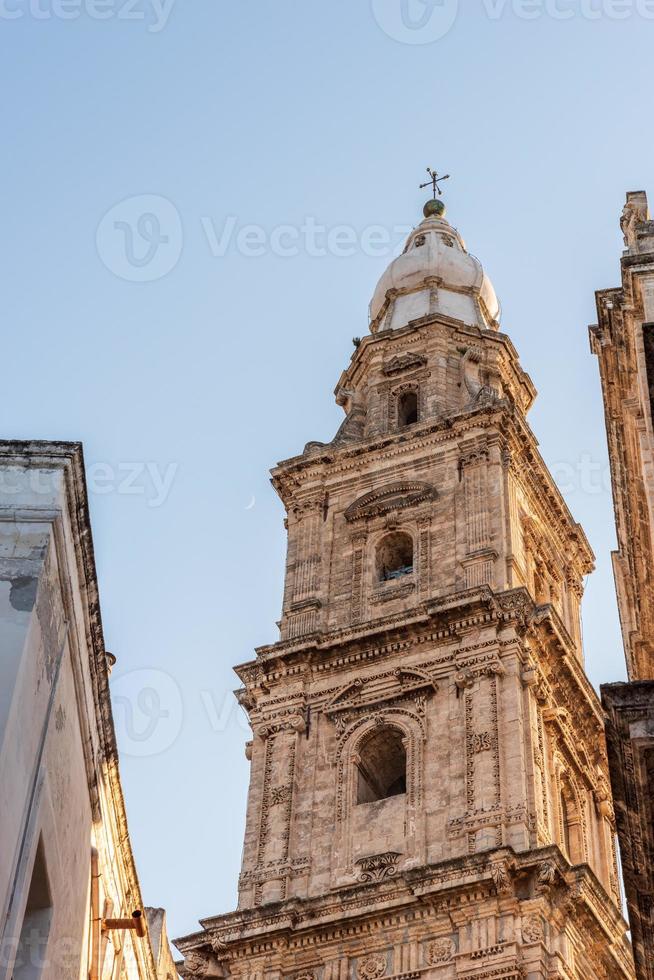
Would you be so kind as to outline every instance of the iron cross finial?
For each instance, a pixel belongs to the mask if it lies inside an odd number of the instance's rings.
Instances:
[[[430,167],[426,167],[427,171],[430,176],[430,180],[420,185],[420,190],[431,185],[433,190],[433,199],[436,200],[437,196],[442,196],[442,191],[439,185],[441,182],[450,178],[450,174],[441,177]]]

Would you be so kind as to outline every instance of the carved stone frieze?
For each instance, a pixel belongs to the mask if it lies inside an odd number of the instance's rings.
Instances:
[[[422,504],[436,499],[438,494],[436,488],[426,483],[412,482],[398,482],[371,492],[358,500],[345,511],[345,519],[350,523],[369,519]]]
[[[381,881],[385,879],[394,877],[397,874],[400,855],[398,852],[386,852],[386,853],[363,858],[358,860],[356,864],[359,870],[358,877],[361,882],[368,882]]]
[[[407,352],[392,359],[383,367],[383,372],[385,376],[393,376],[405,372],[421,368],[426,365],[427,359],[421,354],[411,352]]]

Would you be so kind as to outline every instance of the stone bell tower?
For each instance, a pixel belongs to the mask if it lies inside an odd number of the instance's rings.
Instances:
[[[251,775],[238,912],[204,920],[202,932],[179,940],[184,977],[232,977],[241,980],[502,980],[629,978],[633,973],[620,902],[602,711],[584,671],[580,625],[582,582],[593,566],[593,555],[539,455],[526,415],[536,394],[509,338],[498,329],[499,305],[490,281],[434,199],[400,255],[383,274],[371,303],[369,333],[358,345],[335,391],[347,417],[331,444],[314,443],[273,470],[273,484],[287,508],[288,552],[280,640],[237,669],[243,686],[238,695],[254,730],[247,751]]]

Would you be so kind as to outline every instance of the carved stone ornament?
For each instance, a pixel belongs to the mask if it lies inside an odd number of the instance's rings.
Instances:
[[[545,889],[553,887],[556,881],[557,875],[557,870],[555,865],[551,862],[545,862],[540,866],[537,878],[537,882],[540,887]]]
[[[360,963],[358,973],[365,980],[377,980],[385,975],[387,971],[387,960],[385,955],[381,954],[375,954],[368,957]]]
[[[507,865],[503,863],[494,865],[491,869],[491,875],[498,895],[509,894],[512,890],[512,883],[510,874]]]
[[[294,980],[316,980],[316,974],[311,971],[305,971],[300,973],[295,976]]]
[[[297,711],[293,711],[264,721],[256,730],[258,736],[264,740],[284,730],[289,730],[301,733],[305,731],[306,727],[306,721],[304,716]]]
[[[524,943],[534,943],[543,940],[543,932],[542,923],[540,917],[536,915],[531,915],[524,919],[522,923],[522,934]]]
[[[624,238],[624,243],[627,248],[631,248],[635,247],[636,241],[636,231],[637,225],[648,219],[645,209],[639,208],[634,201],[628,201],[624,206],[620,221],[620,225]]]
[[[427,950],[427,958],[430,965],[437,965],[449,962],[453,958],[455,951],[455,945],[450,937],[435,940],[429,943]]]
[[[200,980],[200,978],[216,978],[224,976],[224,970],[211,954],[198,951],[190,951],[185,957],[182,969],[182,975],[185,980]]]
[[[491,750],[493,747],[493,739],[491,733],[487,732],[472,734],[470,746],[473,753],[477,754],[482,752]]]
[[[415,482],[413,483],[399,483],[393,484],[367,494],[358,500],[345,511],[345,518],[349,523],[381,516],[394,511],[403,509],[436,499],[437,493],[436,489],[428,484]]]
[[[292,797],[292,787],[288,784],[283,786],[273,787],[271,791],[271,797],[270,799],[271,805],[278,805],[286,803],[290,801]]]
[[[384,366],[383,371],[386,376],[391,376],[406,371],[424,367],[428,360],[422,355],[415,353],[408,352],[392,359],[389,363]]]
[[[455,683],[458,690],[461,691],[472,688],[475,682],[475,678],[471,670],[465,670],[455,674]]]
[[[400,854],[397,852],[388,852],[383,854],[362,858],[356,862],[359,869],[359,880],[362,882],[378,882],[388,878],[394,877],[397,873]]]

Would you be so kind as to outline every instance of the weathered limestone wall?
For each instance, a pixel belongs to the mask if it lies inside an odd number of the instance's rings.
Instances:
[[[604,401],[619,549],[614,555],[614,569],[628,670],[630,680],[654,679],[654,425],[650,392],[653,381],[653,365],[646,355],[644,336],[647,328],[654,320],[654,222],[650,221],[646,194],[638,192],[628,195],[622,221],[626,248],[621,261],[622,284],[620,288],[597,291],[598,325],[591,328],[591,347],[598,356]]]
[[[0,443],[0,694],[0,912],[1,916],[0,977],[15,980],[87,978],[94,967],[100,980],[115,976],[120,959],[130,980],[169,980],[170,968],[158,972],[147,935],[143,940],[125,930],[100,933],[101,916],[125,916],[142,906],[122,805],[108,689],[108,670],[101,632],[80,447],[71,445]],[[97,869],[97,900],[92,887],[92,876]]]
[[[351,438],[346,424],[335,445],[352,449],[335,457],[333,451],[315,443],[295,469],[301,474],[302,491],[289,498],[287,569],[281,632],[284,640],[326,629],[334,630],[396,614],[433,597],[442,597],[486,584],[500,591],[525,584],[539,602],[553,604],[574,639],[578,640],[582,578],[592,567],[590,551],[578,528],[570,541],[569,519],[527,431],[517,426],[513,446],[497,429],[510,426],[531,403],[534,392],[506,336],[491,334],[482,338],[459,325],[436,322],[424,328],[366,339],[340,386],[350,418],[364,409],[366,437],[362,441],[358,424]],[[397,531],[409,533],[414,541],[415,573],[411,580],[379,585],[375,579],[375,551],[380,540],[388,533],[390,520]],[[407,390],[417,392],[422,423],[433,420],[433,428],[402,436],[397,415],[398,401]],[[279,490],[286,499],[285,474],[296,460],[273,471]],[[469,421],[455,430],[438,422],[468,411]],[[476,411],[484,403],[507,417],[492,420]]]
[[[613,561],[629,684],[609,684],[602,687],[612,785],[638,980],[654,980],[654,824],[654,640],[654,349],[652,342],[654,327],[654,223],[650,220],[646,193],[629,193],[621,221],[625,247],[621,261],[621,287],[597,292],[598,325],[591,328],[591,347],[598,357],[605,409],[618,542]]]

